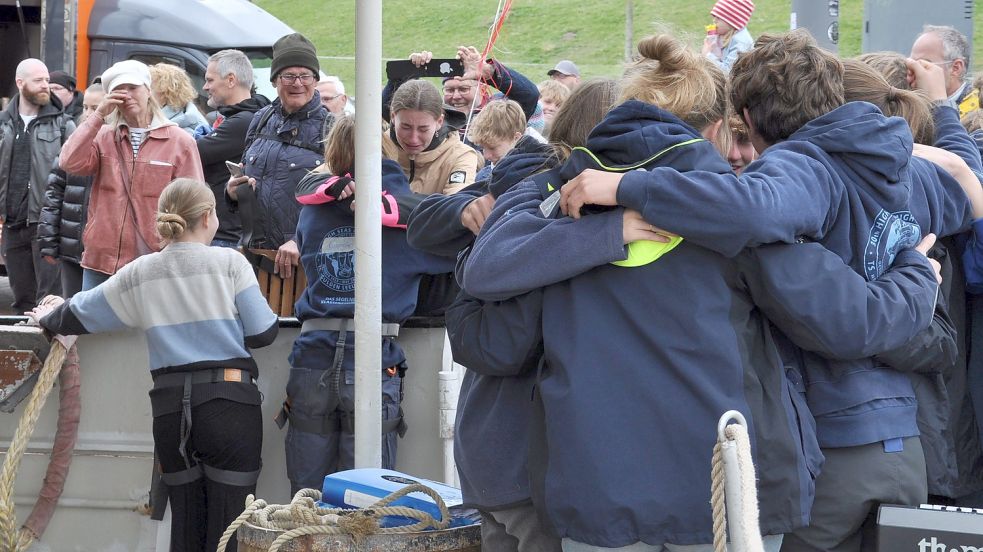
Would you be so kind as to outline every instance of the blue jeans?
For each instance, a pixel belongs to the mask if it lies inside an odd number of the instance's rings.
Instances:
[[[107,281],[110,277],[110,275],[83,267],[82,282],[82,291],[90,290]]]

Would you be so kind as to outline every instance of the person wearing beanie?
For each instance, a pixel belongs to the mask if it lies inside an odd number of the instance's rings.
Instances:
[[[83,100],[82,93],[76,89],[76,79],[69,74],[63,71],[52,71],[49,77],[49,89],[51,93],[58,97],[62,104],[65,113],[72,117],[76,124],[78,124],[83,108]]]
[[[324,123],[330,112],[322,105],[316,86],[320,78],[320,68],[315,46],[300,33],[292,33],[277,40],[274,45],[270,79],[277,91],[277,97],[272,104],[256,112],[246,133],[243,176],[230,178],[225,188],[233,210],[238,208],[240,185],[247,184],[255,193],[255,217],[242,217],[242,245],[251,249],[275,251],[275,274],[287,279],[292,278],[301,255],[294,237],[301,206],[294,197],[294,189],[300,180],[323,162]]]
[[[726,72],[730,70],[740,54],[749,50],[753,47],[754,40],[746,28],[754,9],[754,4],[752,0],[718,0],[710,12],[714,22],[715,30],[710,30],[705,40],[702,53]]]

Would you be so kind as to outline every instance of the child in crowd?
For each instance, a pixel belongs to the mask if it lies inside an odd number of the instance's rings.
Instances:
[[[342,115],[329,133],[324,164],[298,184],[296,195],[302,207],[297,228],[296,238],[308,284],[294,310],[303,327],[290,356],[291,369],[287,387],[287,399],[277,423],[290,422],[285,444],[288,475],[293,493],[302,488],[321,488],[324,475],[354,467],[354,389],[355,233],[352,205],[354,185],[354,116]],[[448,273],[453,269],[453,259],[432,256],[410,248],[405,239],[406,216],[423,196],[411,193],[408,180],[398,164],[385,158],[382,165],[383,211],[382,247],[384,263],[382,287],[383,325],[381,378],[383,430],[382,468],[395,468],[397,436],[406,433],[400,408],[406,357],[396,338],[400,325],[415,311],[420,281],[424,274]]]
[[[543,114],[546,124],[546,133],[548,138],[549,127],[554,116],[571,94],[571,90],[566,86],[555,80],[550,79],[542,82],[538,86],[540,93],[540,104],[543,110]]]
[[[257,387],[258,368],[248,348],[270,345],[278,333],[278,321],[260,291],[252,268],[242,255],[231,249],[209,247],[218,226],[214,196],[210,188],[201,181],[179,178],[168,185],[159,196],[155,227],[166,244],[161,252],[144,255],[127,264],[98,287],[77,293],[68,302],[50,295],[34,313],[43,328],[55,334],[76,335],[140,328],[146,333],[153,386],[151,392],[154,444],[171,507],[171,551],[214,551],[223,532],[242,510],[246,497],[254,492],[261,468],[262,428],[261,395]]]
[[[523,136],[526,126],[525,116],[519,104],[511,100],[499,100],[491,102],[474,118],[470,130],[470,140],[481,149],[482,155],[488,164],[477,173],[476,180],[483,180],[489,177],[495,164],[511,150],[512,150]]]
[[[739,55],[751,49],[754,41],[746,28],[754,9],[754,3],[750,0],[718,0],[710,12],[714,20],[715,26],[715,33],[707,36],[703,46],[703,54],[726,72],[730,70]]]

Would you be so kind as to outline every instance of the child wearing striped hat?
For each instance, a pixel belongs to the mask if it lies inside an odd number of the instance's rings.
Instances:
[[[716,27],[716,34],[708,35],[703,47],[703,54],[726,72],[729,72],[740,53],[750,50],[753,46],[753,39],[746,28],[754,9],[754,4],[752,0],[718,0],[710,11]]]

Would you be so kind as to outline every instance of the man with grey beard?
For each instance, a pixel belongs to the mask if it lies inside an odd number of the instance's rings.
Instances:
[[[2,243],[0,247],[5,258],[10,284],[14,297],[13,307],[17,313],[30,310],[46,295],[61,295],[59,267],[42,261],[37,234],[38,223],[48,176],[64,142],[76,126],[70,117],[64,114],[61,101],[50,93],[48,69],[41,60],[30,58],[21,62],[16,69],[15,80],[18,91],[4,111],[0,112],[0,221],[3,225]]]

